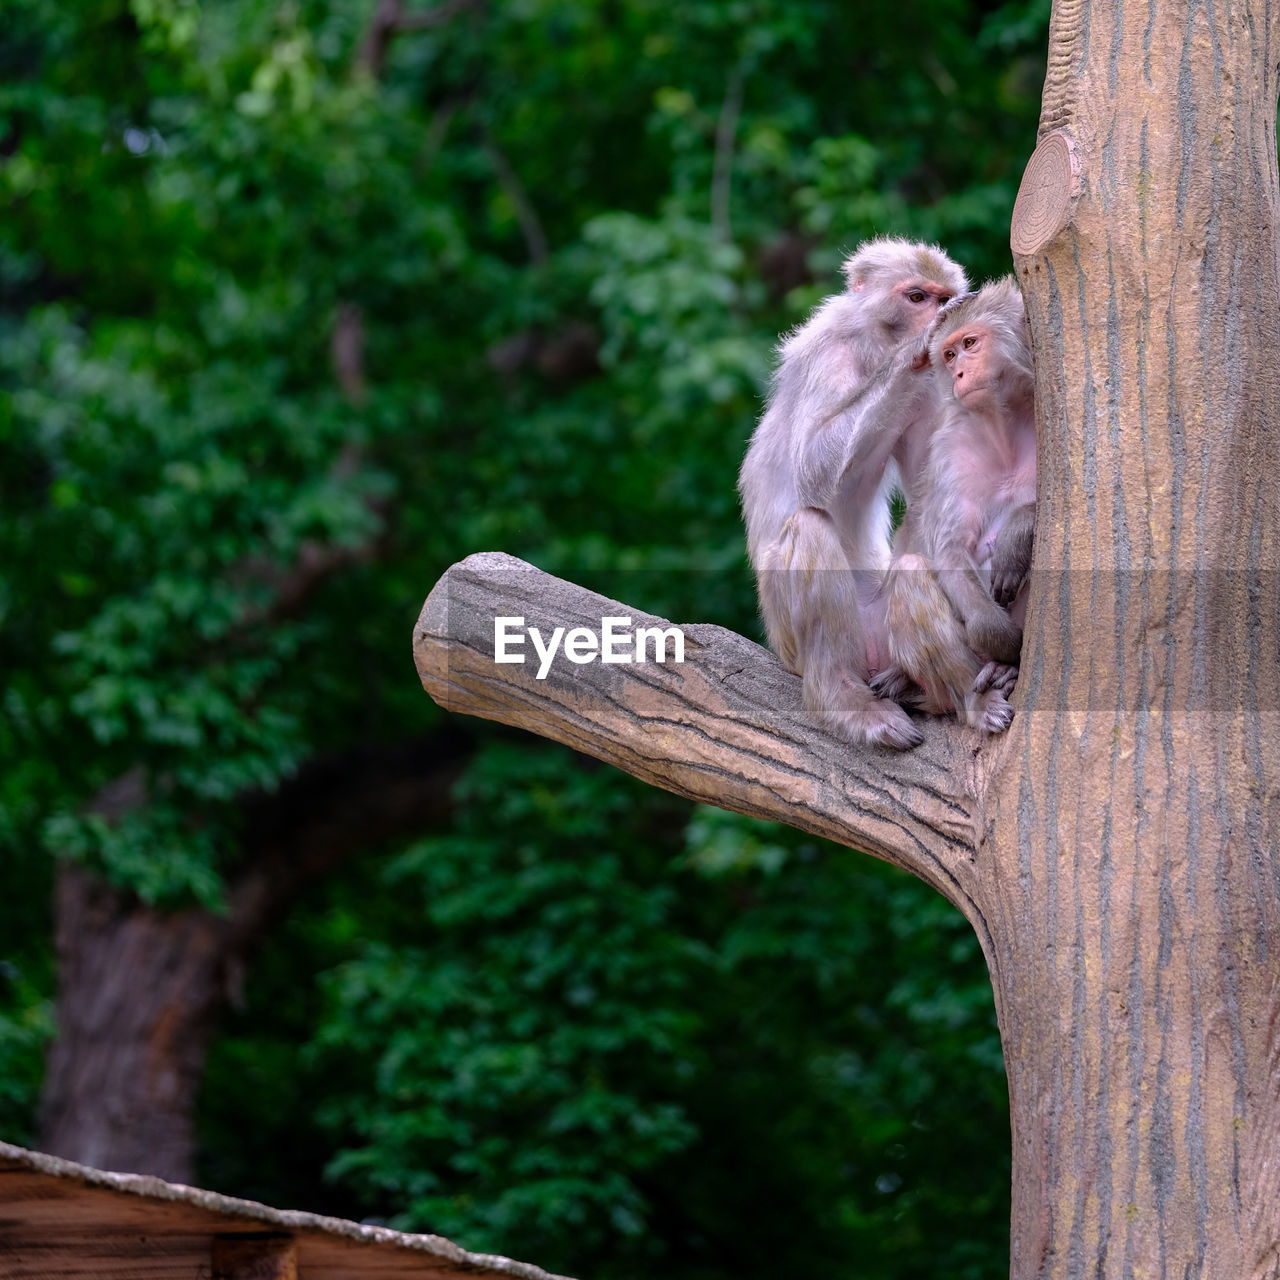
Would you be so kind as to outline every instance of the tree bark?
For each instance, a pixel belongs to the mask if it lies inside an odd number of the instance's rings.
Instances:
[[[523,614],[544,632],[634,612],[491,556],[456,565],[429,598],[414,640],[424,684],[442,704],[532,728],[678,792],[815,830],[913,869],[960,907],[978,930],[993,979],[1009,1081],[1014,1142],[1011,1275],[1017,1280],[1279,1280],[1280,1247],[1280,429],[1277,108],[1280,5],[1216,0],[1187,7],[1059,1],[1054,9],[1040,139],[1015,206],[1011,241],[1032,327],[1037,393],[1039,497],[1033,580],[1012,729],[988,743],[939,720],[917,753],[902,757],[839,746],[804,720],[796,682],[756,647],[713,627],[689,627],[692,659],[682,667],[553,666],[543,682],[524,666],[494,665],[494,617]]]
[[[161,914],[135,904],[91,873],[66,863],[58,871],[55,903],[57,960],[59,965],[58,1034],[49,1051],[42,1105],[41,1148],[98,1168],[151,1173],[171,1181],[191,1181],[195,1097],[215,1012],[220,1003],[224,953],[217,921],[206,912]]]
[[[1279,474],[1276,102],[1280,7],[1233,2],[1167,6],[1056,4],[1038,149],[1015,210],[1013,237],[1036,353],[1040,476],[1034,582],[1010,760],[988,796],[993,835],[983,911],[996,944],[991,960],[1010,1082],[1014,1137],[1013,1276],[1280,1276],[1280,725]]]
[[[317,762],[275,794],[244,801],[246,834],[239,872],[228,877],[226,910],[157,911],[85,869],[66,863],[58,871],[55,907],[58,970],[57,1035],[49,1052],[40,1107],[40,1149],[98,1168],[152,1174],[185,1184],[193,1180],[195,1108],[208,1047],[222,1009],[241,981],[254,952],[302,889],[352,856],[401,835],[426,830],[447,818],[450,791],[467,750],[457,736],[443,733],[432,739],[375,752],[364,750]]]

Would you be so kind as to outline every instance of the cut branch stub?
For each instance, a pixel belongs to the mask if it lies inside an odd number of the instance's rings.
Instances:
[[[972,916],[973,802],[982,739],[941,719],[924,721],[925,743],[909,754],[854,747],[825,733],[800,704],[800,682],[763,648],[730,631],[711,625],[683,626],[684,661],[603,662],[567,660],[561,648],[540,680],[538,655],[525,644],[526,661],[495,661],[497,619],[522,619],[520,629],[537,628],[544,641],[558,629],[585,628],[598,635],[606,618],[627,619],[626,627],[670,629],[673,624],[549,575],[508,555],[484,552],[453,566],[430,593],[414,633],[415,659],[424,687],[441,706],[532,730],[615,765],[668,791],[739,812],[781,821],[872,853],[916,873]]]
[[[1014,256],[1031,256],[1044,248],[1068,225],[1079,188],[1080,164],[1075,146],[1067,131],[1060,129],[1046,135],[1036,148],[1026,166],[1015,201],[1011,222],[1011,248]]]

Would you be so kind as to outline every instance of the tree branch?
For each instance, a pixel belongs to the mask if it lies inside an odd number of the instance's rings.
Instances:
[[[735,66],[730,74],[723,103],[717,122],[711,193],[711,223],[716,236],[721,241],[730,242],[732,238],[730,210],[731,187],[736,130],[742,104],[747,68],[745,56]]]
[[[410,32],[428,29],[443,25],[454,17],[469,10],[480,8],[484,0],[447,0],[431,9],[402,14],[396,24],[396,32]]]
[[[560,652],[541,681],[531,645],[525,663],[495,663],[495,617],[522,617],[546,639],[556,627],[586,627],[598,635],[603,616],[630,617],[630,627],[668,627],[672,624],[541,572],[512,556],[484,552],[453,566],[430,593],[414,633],[415,659],[424,687],[442,707],[533,730],[678,794],[751,815],[780,821],[870,852],[917,874],[972,916],[975,798],[983,787],[979,762],[988,740],[940,719],[924,722],[925,743],[908,754],[852,747],[817,726],[801,706],[799,681],[763,648],[734,633],[713,625],[684,626],[685,662],[574,665]]]
[[[380,78],[388,45],[400,23],[403,0],[378,0],[374,12],[362,39],[355,58],[355,69],[375,79]]]
[[[536,266],[545,265],[549,256],[548,242],[540,220],[524,186],[514,168],[503,151],[499,148],[488,130],[484,129],[482,133],[483,147],[501,187],[510,201],[525,241],[531,263]]]
[[[482,6],[485,0],[447,0],[428,10],[404,12],[404,0],[379,0],[363,36],[354,63],[356,70],[377,79],[381,77],[389,44],[396,35],[429,29],[443,25],[459,14]]]
[[[363,408],[367,399],[364,357],[364,329],[363,312],[358,305],[342,299],[338,304],[331,342],[331,357],[338,383],[349,403],[355,408]]]

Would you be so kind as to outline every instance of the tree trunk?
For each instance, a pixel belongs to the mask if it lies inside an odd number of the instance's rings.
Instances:
[[[154,1174],[172,1181],[190,1182],[194,1144],[194,1103],[214,1019],[223,999],[226,952],[219,923],[208,912],[158,913],[140,905],[82,868],[64,864],[59,870],[56,890],[57,952],[59,968],[58,1035],[50,1049],[42,1098],[42,1150],[97,1167]]]
[[[1013,1277],[1274,1277],[1280,1274],[1280,723],[1278,339],[1276,105],[1280,7],[1226,2],[1187,6],[1055,4],[1040,137],[1013,219],[1017,269],[1032,322],[1036,362],[1040,476],[1033,592],[1009,762],[988,793],[989,834],[979,852],[991,869],[980,897],[1005,1049],[1014,1130],[1012,1268]]]
[[[40,1106],[40,1149],[98,1168],[155,1175],[188,1184],[193,1180],[195,1111],[208,1045],[231,988],[240,982],[253,953],[302,889],[348,859],[394,838],[427,830],[447,817],[450,791],[468,749],[458,736],[444,731],[431,738],[374,751],[362,749],[317,762],[275,793],[245,800],[246,834],[239,873],[228,877],[226,912],[193,909],[176,913],[155,910],[82,868],[66,863],[58,871],[55,906],[58,971],[57,1035],[50,1049]],[[145,791],[134,786],[134,803],[145,803]]]

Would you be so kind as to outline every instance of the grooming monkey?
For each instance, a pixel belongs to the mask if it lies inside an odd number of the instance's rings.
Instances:
[[[1031,562],[1036,490],[1036,446],[1031,355],[1023,302],[1013,277],[1007,276],[941,309],[930,340],[929,358],[943,403],[941,420],[932,437],[917,502],[910,506],[894,544],[895,556],[886,586],[889,646],[894,666],[923,690],[913,699],[924,711],[955,711],[960,721],[994,732],[1006,728],[1013,714],[1005,696],[1016,677],[1025,607],[1024,587]],[[887,694],[904,694],[905,684],[891,667],[876,685]]]
[[[913,505],[923,478],[928,441],[939,420],[938,390],[927,368],[921,342],[942,305],[968,288],[964,271],[936,247],[886,237],[865,243],[845,262],[846,291],[829,298],[782,343],[768,405],[752,439],[739,478],[751,562],[756,570],[761,609],[770,643],[787,667],[802,676],[805,705],[825,724],[852,741],[905,749],[923,738],[900,705],[871,691],[870,678],[890,664],[883,578],[890,561],[890,491],[896,479]]]

